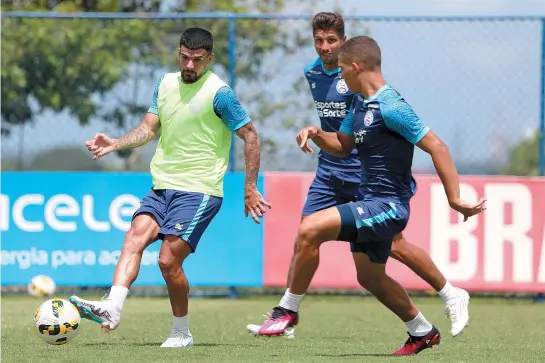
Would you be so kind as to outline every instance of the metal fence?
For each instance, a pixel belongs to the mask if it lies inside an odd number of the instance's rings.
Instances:
[[[262,170],[313,170],[317,157],[301,154],[294,142],[294,132],[300,127],[319,122],[303,72],[304,66],[315,58],[310,27],[311,15],[209,13],[66,13],[4,12],[2,26],[2,104],[3,125],[10,133],[2,137],[2,169],[61,170],[146,170],[154,149],[152,144],[132,154],[108,158],[100,164],[90,162],[81,143],[99,131],[117,135],[138,124],[150,101],[154,84],[160,74],[178,68],[175,56],[179,36],[185,27],[196,25],[210,29],[214,35],[216,60],[212,69],[230,83],[258,125],[263,141]],[[536,16],[470,17],[394,17],[345,15],[348,36],[367,34],[378,40],[383,52],[383,70],[388,82],[400,91],[417,112],[448,144],[462,174],[545,174],[545,18]],[[416,152],[413,171],[425,173],[434,170],[430,158],[422,152]],[[243,146],[237,141],[232,149],[231,170],[243,170]],[[27,116],[21,109],[32,113],[32,122],[19,124]]]

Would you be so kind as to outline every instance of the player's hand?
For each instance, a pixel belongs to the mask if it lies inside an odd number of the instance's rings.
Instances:
[[[115,141],[111,138],[106,135],[101,133],[97,133],[94,138],[85,142],[85,146],[94,154],[93,161],[101,157],[106,155],[115,150]]]
[[[476,215],[486,210],[486,199],[482,198],[476,203],[472,203],[466,202],[460,199],[456,201],[449,203],[452,208],[463,215],[464,215],[464,222],[468,220],[469,217]]]
[[[261,217],[266,213],[268,209],[271,209],[271,205],[266,201],[255,187],[245,187],[245,215],[247,218],[249,213],[253,220],[258,224],[260,224],[259,217]]]
[[[320,129],[315,126],[311,126],[304,128],[296,134],[296,140],[299,146],[304,153],[313,153],[313,149],[309,146],[308,140],[318,135],[319,130]]]

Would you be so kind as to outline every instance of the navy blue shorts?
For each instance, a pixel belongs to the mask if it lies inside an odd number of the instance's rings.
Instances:
[[[408,202],[404,202],[383,200],[366,200],[353,203],[344,204],[337,207],[341,216],[341,231],[338,240],[350,242],[352,253],[366,253],[371,262],[385,264],[390,254],[393,238],[404,230],[408,222],[410,213],[410,207]]]
[[[142,213],[149,213],[153,215],[159,224],[160,228],[158,239],[163,239],[165,235],[174,235],[179,237],[188,243],[194,253],[202,235],[212,220],[219,211],[222,203],[223,198],[208,195],[201,193],[180,191],[168,189],[154,190],[152,189],[144,198],[139,209],[134,213],[133,218]]]
[[[314,180],[309,189],[302,213],[303,217],[331,207],[347,203],[357,201],[359,195],[360,175],[356,173],[343,172],[323,169],[319,167]]]

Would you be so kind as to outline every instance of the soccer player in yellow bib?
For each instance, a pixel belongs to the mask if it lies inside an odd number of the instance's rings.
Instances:
[[[189,330],[188,307],[189,286],[182,265],[187,256],[196,250],[200,237],[219,210],[222,203],[224,176],[228,166],[232,131],[245,141],[246,170],[245,191],[245,213],[250,215],[257,224],[270,207],[256,188],[260,161],[260,139],[246,111],[240,104],[233,90],[207,67],[213,59],[213,36],[202,28],[190,28],[185,31],[180,39],[179,58],[180,72],[166,74],[156,83],[151,106],[140,125],[125,135],[118,138],[112,138],[100,133],[85,143],[96,159],[102,157],[115,150],[134,148],[153,141],[160,126],[162,131],[150,168],[153,186],[134,215],[131,226],[125,238],[109,295],[101,301],[88,301],[73,295],[70,300],[78,309],[82,317],[97,322],[107,331],[115,329],[120,323],[121,311],[131,284],[136,280],[143,252],[146,247],[158,239],[162,240],[159,259],[159,265],[167,285],[173,314],[173,323],[170,337],[160,346],[165,347],[184,347],[193,345],[193,338]]]

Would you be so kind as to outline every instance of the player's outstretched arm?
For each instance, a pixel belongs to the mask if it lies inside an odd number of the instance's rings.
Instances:
[[[259,224],[260,222],[258,217],[262,217],[271,206],[268,202],[267,203],[257,189],[257,181],[260,165],[260,138],[252,122],[248,122],[243,126],[236,130],[236,135],[244,141],[245,145],[246,179],[245,177],[245,215],[250,214],[254,221]]]
[[[470,203],[462,200],[460,196],[459,178],[457,170],[446,144],[434,133],[430,130],[426,134],[416,145],[431,156],[435,167],[444,187],[449,204],[453,209],[464,215],[464,222],[470,217],[479,213],[486,209],[485,204],[485,200],[483,197],[478,203]]]
[[[414,144],[431,156],[435,167],[442,182],[448,199],[449,205],[455,210],[464,215],[464,222],[470,217],[483,211],[485,200],[483,199],[476,203],[469,203],[461,199],[460,193],[458,173],[447,146],[438,136],[433,133],[427,125],[421,121],[412,108],[404,101],[400,100],[392,103],[387,103],[382,106],[382,112],[386,126],[402,136],[408,141]]]
[[[94,138],[85,142],[86,147],[94,154],[94,159],[96,159],[104,156],[115,150],[119,150],[133,148],[143,145],[154,139],[160,126],[159,116],[148,112],[140,124],[128,133],[118,138],[113,138],[101,133],[97,133]]]
[[[159,116],[148,112],[140,124],[132,130],[126,134],[118,138],[114,139],[115,143],[116,150],[128,149],[137,147],[145,144],[153,140],[156,136],[156,134],[160,127],[160,121]]]
[[[154,139],[160,126],[160,122],[158,108],[158,100],[159,88],[164,76],[162,76],[157,82],[153,91],[152,102],[145,117],[138,126],[126,134],[118,138],[113,138],[101,133],[97,133],[93,139],[84,142],[89,151],[93,152],[95,160],[96,159],[106,155],[115,150],[129,149],[143,145]]]

